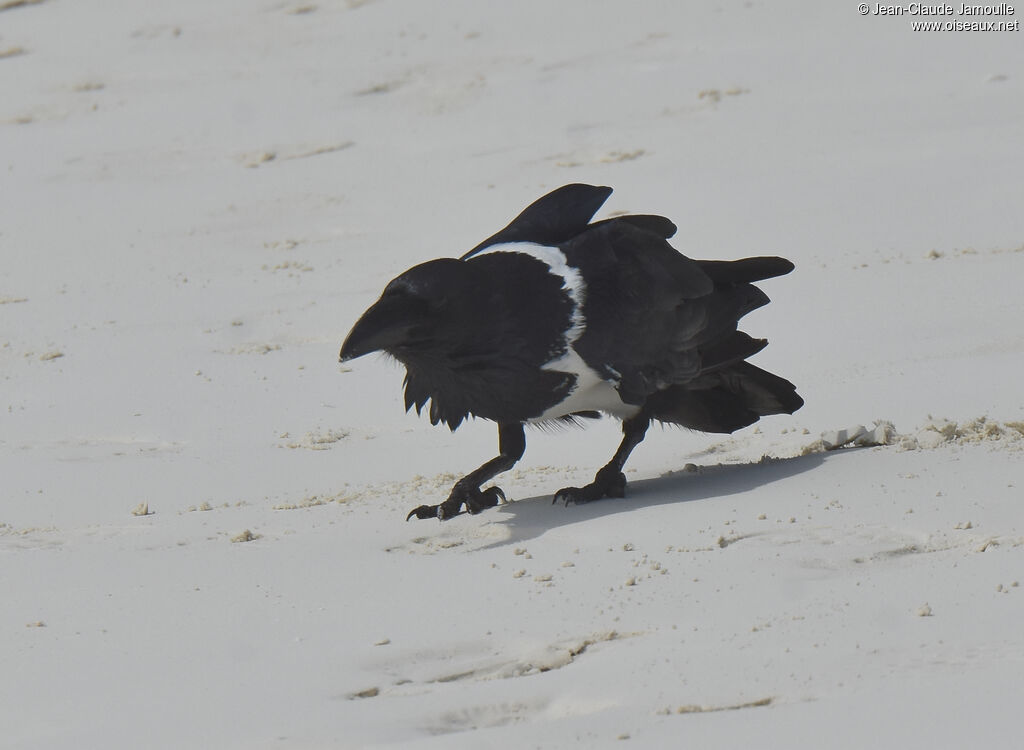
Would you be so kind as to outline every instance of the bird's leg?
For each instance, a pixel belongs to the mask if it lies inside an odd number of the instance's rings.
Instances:
[[[622,469],[631,452],[644,438],[650,423],[650,418],[642,412],[636,416],[623,422],[623,439],[611,460],[597,472],[593,481],[583,487],[569,487],[561,489],[554,495],[553,502],[563,501],[567,507],[570,504],[582,504],[607,497],[624,498],[626,482]]]
[[[447,499],[439,505],[421,505],[411,511],[407,516],[407,521],[414,516],[420,519],[435,518],[446,520],[460,514],[463,504],[469,514],[476,514],[487,508],[493,507],[505,499],[503,491],[497,487],[490,487],[482,491],[479,486],[498,474],[511,468],[523,455],[526,443],[523,423],[499,423],[499,455],[484,464],[458,481],[453,487]]]

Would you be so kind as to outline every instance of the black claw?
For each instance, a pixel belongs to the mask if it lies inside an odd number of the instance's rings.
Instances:
[[[605,467],[596,474],[594,481],[583,487],[570,487],[564,488],[555,493],[552,504],[562,501],[567,508],[571,504],[580,505],[605,498],[621,498],[625,496],[626,479],[622,472],[610,467]]]
[[[482,491],[477,490],[473,495],[465,500],[466,510],[471,514],[477,514],[488,508],[495,507],[501,502],[505,502],[506,498],[504,492],[499,488],[493,486]]]
[[[434,505],[430,506],[426,505],[421,505],[409,512],[407,516],[406,521],[410,520],[414,516],[420,519],[425,519],[438,517],[438,505]]]
[[[407,516],[407,521],[414,517],[421,519],[437,518],[442,521],[448,520],[465,512],[474,515],[506,501],[506,496],[500,488],[492,486],[482,491],[477,488],[469,487],[461,487],[457,484],[452,490],[447,500],[438,505],[421,505],[411,511]]]

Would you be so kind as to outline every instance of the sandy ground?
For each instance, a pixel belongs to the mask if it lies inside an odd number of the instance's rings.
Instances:
[[[915,17],[862,16],[854,3],[722,3],[695,10],[670,2],[245,2],[37,1],[0,3],[0,259],[0,634],[0,745],[13,748],[698,747],[1018,747],[1024,666],[1024,510],[1022,506],[1024,202],[1020,124],[1024,119],[1022,32],[914,32]],[[476,421],[451,434],[401,412],[401,370],[383,359],[336,364],[340,339],[389,278],[420,260],[465,252],[545,191],[574,180],[616,187],[605,211],[661,212],[680,224],[675,246],[697,258],[784,254],[798,271],[763,285],[775,301],[746,320],[744,330],[773,342],[755,361],[797,383],[807,406],[726,438],[655,428],[630,462],[630,497],[578,508],[551,507],[552,491],[590,477],[619,439],[613,420],[578,431],[529,433],[526,459],[499,482],[513,502],[477,517],[405,524],[408,508],[442,500],[453,480],[495,452],[494,425]],[[836,430],[894,424],[884,445],[824,450]]]

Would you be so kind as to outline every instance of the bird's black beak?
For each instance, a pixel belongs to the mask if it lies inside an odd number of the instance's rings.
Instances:
[[[409,341],[410,330],[420,322],[424,311],[418,302],[404,295],[393,295],[385,294],[363,314],[349,333],[342,345],[339,357],[342,362],[356,358],[375,351],[388,351]]]

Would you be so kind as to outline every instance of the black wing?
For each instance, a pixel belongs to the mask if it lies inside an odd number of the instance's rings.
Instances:
[[[553,246],[560,245],[585,231],[591,218],[612,193],[612,188],[578,184],[569,184],[550,192],[529,205],[507,226],[479,244],[463,256],[463,261],[492,245],[513,242],[529,242]]]
[[[766,258],[746,259],[732,263],[693,261],[672,248],[661,233],[623,217],[592,225],[591,229],[562,246],[570,264],[580,268],[587,285],[584,313],[587,328],[575,346],[583,359],[602,376],[619,381],[618,391],[626,403],[642,404],[654,393],[695,381],[700,377],[743,360],[766,346],[765,340],[752,338],[737,330],[739,318],[770,301],[751,281],[788,272],[793,266],[782,259]]]

